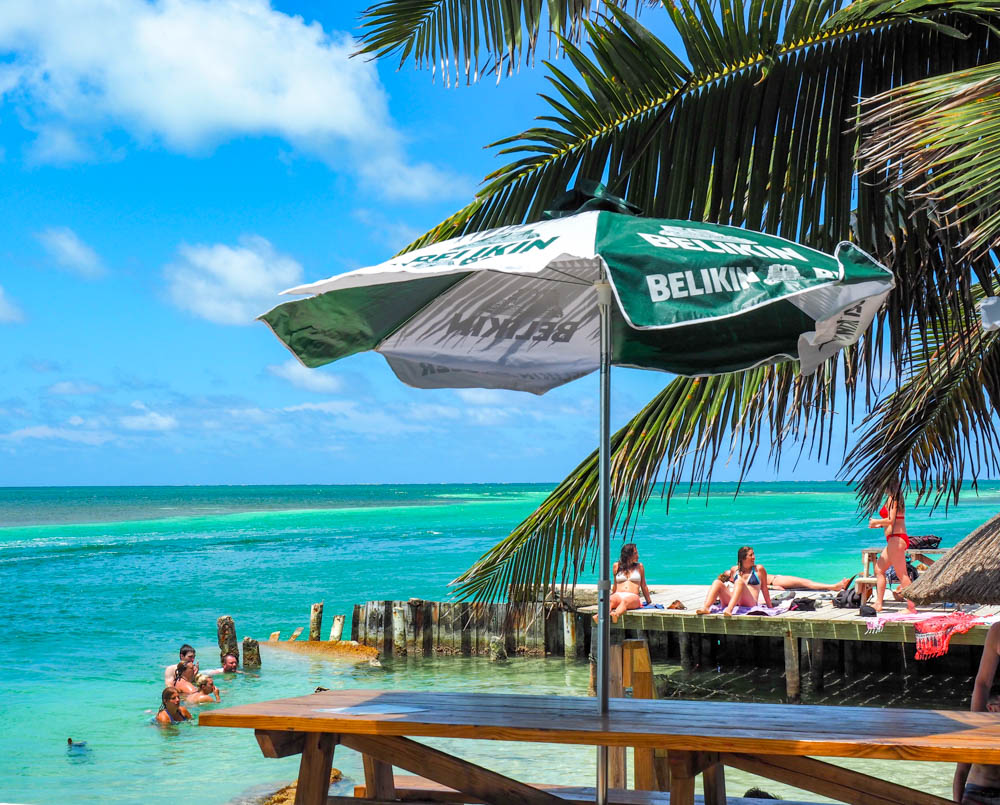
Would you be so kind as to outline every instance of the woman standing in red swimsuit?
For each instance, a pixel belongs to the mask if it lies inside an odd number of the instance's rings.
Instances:
[[[879,513],[879,517],[870,518],[869,528],[883,528],[886,538],[886,545],[875,564],[876,582],[876,599],[874,607],[875,611],[881,611],[887,584],[886,571],[890,565],[894,567],[898,578],[900,592],[911,584],[905,562],[905,553],[909,545],[905,524],[905,503],[900,483],[896,480],[887,491],[887,500]],[[908,601],[907,606],[911,612],[915,611],[915,605]]]

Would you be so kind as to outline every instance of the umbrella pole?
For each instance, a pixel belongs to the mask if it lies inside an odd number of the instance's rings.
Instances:
[[[609,603],[610,595],[610,528],[611,524],[610,505],[611,490],[610,475],[610,373],[612,349],[611,322],[611,289],[602,270],[602,281],[596,285],[600,318],[600,404],[598,560],[599,564],[598,603],[597,683],[596,687],[600,717],[607,718],[609,708],[609,665],[610,643]],[[606,805],[608,784],[608,747],[602,745],[598,750],[597,764],[596,805]]]

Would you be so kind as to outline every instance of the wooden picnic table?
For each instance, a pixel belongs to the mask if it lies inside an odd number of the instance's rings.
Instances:
[[[362,753],[369,802],[389,802],[397,799],[392,767],[398,767],[466,795],[457,801],[534,805],[565,805],[566,800],[553,791],[520,782],[411,739],[426,737],[632,747],[658,751],[669,772],[670,805],[693,805],[696,774],[702,773],[706,805],[726,805],[724,766],[737,768],[845,802],[861,805],[946,805],[947,800],[818,760],[812,756],[849,757],[1000,764],[1000,715],[967,712],[621,698],[611,699],[609,716],[599,717],[594,698],[500,694],[351,689],[232,707],[200,714],[199,725],[253,728],[264,756],[283,757],[301,753],[296,805],[365,801],[327,796],[334,749],[338,744]]]

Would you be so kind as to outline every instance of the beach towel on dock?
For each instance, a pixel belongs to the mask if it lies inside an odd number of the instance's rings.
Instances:
[[[760,605],[752,607],[738,606],[734,608],[733,614],[736,615],[776,616],[788,612],[790,608],[790,602],[773,607],[767,607]],[[724,611],[725,607],[717,603],[710,608],[710,614],[720,614]]]
[[[866,619],[866,634],[880,633],[883,629],[886,622],[891,621],[913,622],[915,623],[930,619],[936,616],[931,613],[894,612],[896,613],[890,613],[882,614]]]
[[[980,619],[965,612],[957,612],[946,615],[933,617],[915,624],[916,659],[926,659],[945,655],[948,651],[950,640],[954,635],[968,632]]]

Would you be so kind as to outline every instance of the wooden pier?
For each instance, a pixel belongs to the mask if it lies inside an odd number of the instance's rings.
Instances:
[[[815,611],[795,611],[776,616],[750,616],[696,615],[695,610],[702,605],[707,588],[700,585],[670,586],[650,586],[653,601],[666,607],[679,600],[686,609],[648,609],[628,611],[612,629],[612,641],[636,636],[647,640],[653,660],[677,662],[686,669],[715,668],[752,663],[760,667],[783,668],[788,701],[799,701],[804,675],[811,690],[821,691],[825,674],[838,673],[848,677],[873,671],[896,672],[919,669],[919,673],[975,674],[988,627],[980,625],[952,638],[947,656],[916,662],[913,623],[887,621],[879,632],[868,632],[867,621],[856,609],[835,609],[827,594],[800,592],[795,595],[816,599]],[[412,599],[408,601],[374,601],[354,607],[351,638],[379,650],[383,657],[442,654],[487,655],[499,641],[508,655],[558,655],[580,659],[589,655],[596,586],[578,586],[574,601],[551,600],[521,604],[517,608],[501,603],[435,602]],[[1000,612],[1000,606],[963,607],[964,611],[985,617]],[[887,602],[883,614],[904,611],[904,604]],[[946,615],[956,610],[921,608],[922,612]]]

